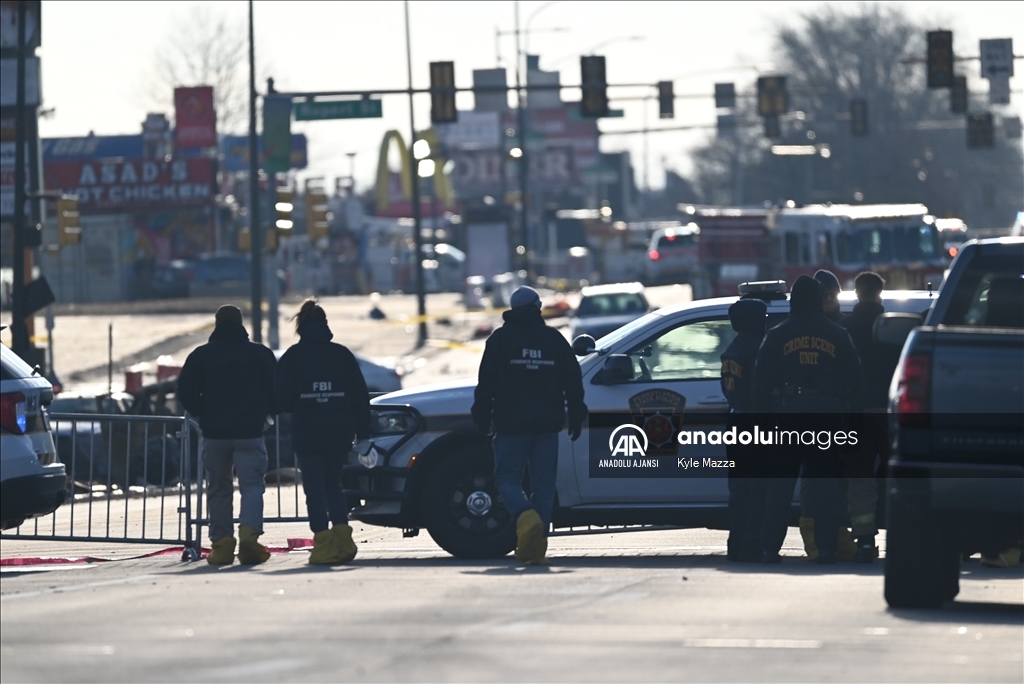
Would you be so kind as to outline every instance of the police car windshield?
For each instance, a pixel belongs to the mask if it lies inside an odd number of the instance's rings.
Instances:
[[[629,323],[602,337],[597,342],[596,349],[599,354],[607,353],[610,349],[620,341],[632,335],[633,332],[646,326],[656,318],[662,317],[659,312],[652,312],[634,320]]]

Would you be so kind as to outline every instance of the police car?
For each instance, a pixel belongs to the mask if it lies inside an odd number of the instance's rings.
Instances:
[[[597,340],[583,335],[572,343],[581,367],[589,417],[582,436],[572,443],[564,429],[560,434],[553,528],[636,525],[727,528],[727,475],[726,446],[695,439],[696,443],[681,447],[679,434],[723,430],[728,408],[720,386],[720,356],[734,336],[727,312],[737,296],[697,301],[654,311]],[[406,536],[415,536],[423,527],[448,553],[465,558],[500,558],[515,548],[515,525],[501,501],[493,480],[493,457],[489,440],[477,432],[470,418],[475,378],[395,392],[372,400],[372,437],[355,446],[343,471],[348,500],[359,503],[351,517],[370,524],[402,528]],[[784,281],[743,285],[741,291],[767,301],[769,328],[784,319],[790,310]],[[934,300],[929,292],[887,291],[882,295],[886,312],[924,313]],[[853,292],[841,294],[842,311],[849,314],[856,302]],[[635,425],[643,429],[619,429],[622,425]]]

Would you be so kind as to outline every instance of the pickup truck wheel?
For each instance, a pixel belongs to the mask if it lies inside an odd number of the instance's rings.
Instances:
[[[959,555],[955,546],[944,537],[943,530],[931,518],[927,508],[897,496],[889,498],[888,522],[885,565],[885,598],[889,606],[895,608],[936,608],[959,594]]]
[[[452,555],[461,558],[499,558],[514,550],[516,542],[514,521],[499,498],[489,460],[480,457],[474,450],[464,449],[444,458],[429,474],[424,484],[421,508],[428,532],[436,543]]]

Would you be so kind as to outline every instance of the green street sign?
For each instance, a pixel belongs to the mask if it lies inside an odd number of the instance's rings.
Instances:
[[[295,103],[293,107],[296,120],[301,121],[340,119],[361,118],[382,118],[382,104],[380,99],[362,99],[360,100],[334,101],[316,101]]]
[[[609,109],[607,114],[605,118],[624,118],[624,110]]]

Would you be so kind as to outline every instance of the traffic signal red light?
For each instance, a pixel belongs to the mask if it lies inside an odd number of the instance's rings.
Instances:
[[[608,116],[609,106],[607,91],[606,68],[605,56],[581,56],[581,85],[582,89],[581,108],[581,116],[585,118],[598,118]]]
[[[953,68],[954,57],[953,52],[953,35],[951,31],[929,31],[927,35],[927,88],[949,88],[953,86],[954,73]]]
[[[661,118],[674,118],[674,86],[672,81],[660,81],[658,85],[659,113]]]
[[[455,123],[458,118],[455,99],[454,62],[434,62],[430,63],[431,95],[431,123]]]

